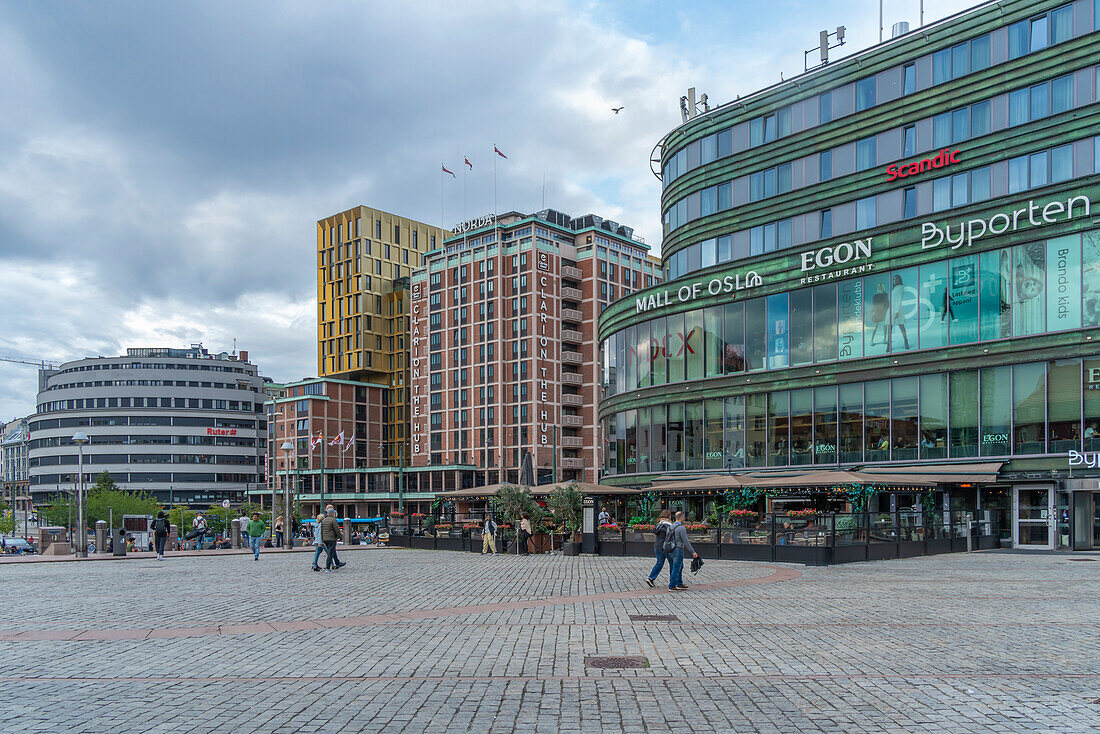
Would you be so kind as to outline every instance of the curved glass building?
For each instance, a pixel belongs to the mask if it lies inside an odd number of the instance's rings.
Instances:
[[[604,447],[603,482],[644,486],[656,481],[716,474],[796,477],[809,471],[846,470],[928,478],[944,510],[991,511],[1001,519],[1005,539],[1021,547],[1100,547],[1100,542],[1100,267],[1100,0],[1008,2],[984,5],[691,118],[663,138],[661,152],[664,283],[615,302],[601,317]],[[903,492],[883,492],[873,499],[876,509],[892,509],[909,500]],[[825,504],[823,496],[791,490],[787,501]]]

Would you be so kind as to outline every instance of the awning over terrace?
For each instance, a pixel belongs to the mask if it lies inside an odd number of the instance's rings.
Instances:
[[[671,479],[667,481],[656,480],[650,490],[658,492],[688,492],[746,488],[777,489],[810,489],[829,488],[848,485],[875,485],[891,489],[921,488],[930,489],[942,484],[992,482],[996,481],[1001,462],[976,464],[959,464],[867,467],[858,471],[835,469],[810,469],[799,471],[755,472],[749,473],[705,475],[683,480]]]
[[[526,487],[534,496],[546,496],[561,488],[573,486],[582,494],[595,496],[614,495],[630,495],[639,494],[642,490],[630,488],[579,482],[560,482],[555,484],[548,484]],[[475,499],[495,496],[501,487],[518,485],[502,483],[440,493],[440,497],[451,499]]]

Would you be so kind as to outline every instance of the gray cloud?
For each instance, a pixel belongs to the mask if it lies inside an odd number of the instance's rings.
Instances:
[[[657,248],[659,189],[647,162],[654,143],[679,120],[677,98],[690,83],[711,90],[716,100],[735,85],[739,93],[773,80],[777,37],[815,36],[817,18],[785,24],[783,31],[758,18],[750,46],[716,52],[691,45],[700,20],[687,12],[664,35],[616,22],[615,5],[577,0],[454,2],[144,2],[139,0],[68,3],[46,1],[0,5],[0,209],[0,294],[7,306],[0,353],[59,359],[116,352],[138,344],[182,345],[197,340],[216,350],[229,349],[233,336],[273,378],[288,379],[314,373],[314,221],[360,202],[438,224],[441,160],[460,176],[446,183],[446,226],[463,217],[461,158],[468,154],[476,167],[467,179],[467,215],[493,208],[492,145],[510,155],[498,165],[498,209],[540,209],[545,176],[547,205],[577,214],[592,211],[628,223]],[[33,410],[34,370],[0,363],[0,418]],[[612,117],[609,107],[622,104],[625,114]]]

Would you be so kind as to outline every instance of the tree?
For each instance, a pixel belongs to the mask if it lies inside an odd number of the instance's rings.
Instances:
[[[502,485],[491,502],[492,511],[501,519],[512,524],[516,537],[517,549],[519,543],[520,521],[524,513],[531,515],[540,509],[535,502],[529,490],[513,485]]]
[[[0,499],[0,535],[13,533],[15,526],[14,512],[9,515],[9,505],[4,501]]]
[[[555,489],[548,499],[547,504],[553,511],[556,518],[566,525],[567,531],[571,533],[576,531],[580,525],[582,514],[583,497],[581,492],[572,484]]]
[[[59,493],[47,503],[39,504],[37,508],[39,520],[39,526],[68,527],[70,522],[76,519],[75,506],[70,507],[70,498],[66,495]]]
[[[94,485],[90,487],[86,503],[88,525],[93,527],[96,521],[101,520],[108,522],[113,518],[116,527],[121,526],[121,516],[126,515],[149,516],[157,514],[159,506],[155,498],[148,493],[128,491],[118,486],[106,471],[98,476]]]

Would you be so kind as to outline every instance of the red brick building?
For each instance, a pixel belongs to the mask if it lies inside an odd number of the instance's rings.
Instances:
[[[414,272],[411,281],[411,462],[412,466],[473,465],[477,484],[524,481],[520,472],[528,466],[527,480],[539,484],[559,480],[598,481],[600,436],[595,412],[598,401],[596,320],[607,303],[660,281],[660,265],[632,229],[591,214],[575,218],[551,209],[530,215],[513,212],[460,224],[441,249],[427,253],[424,267]]]

